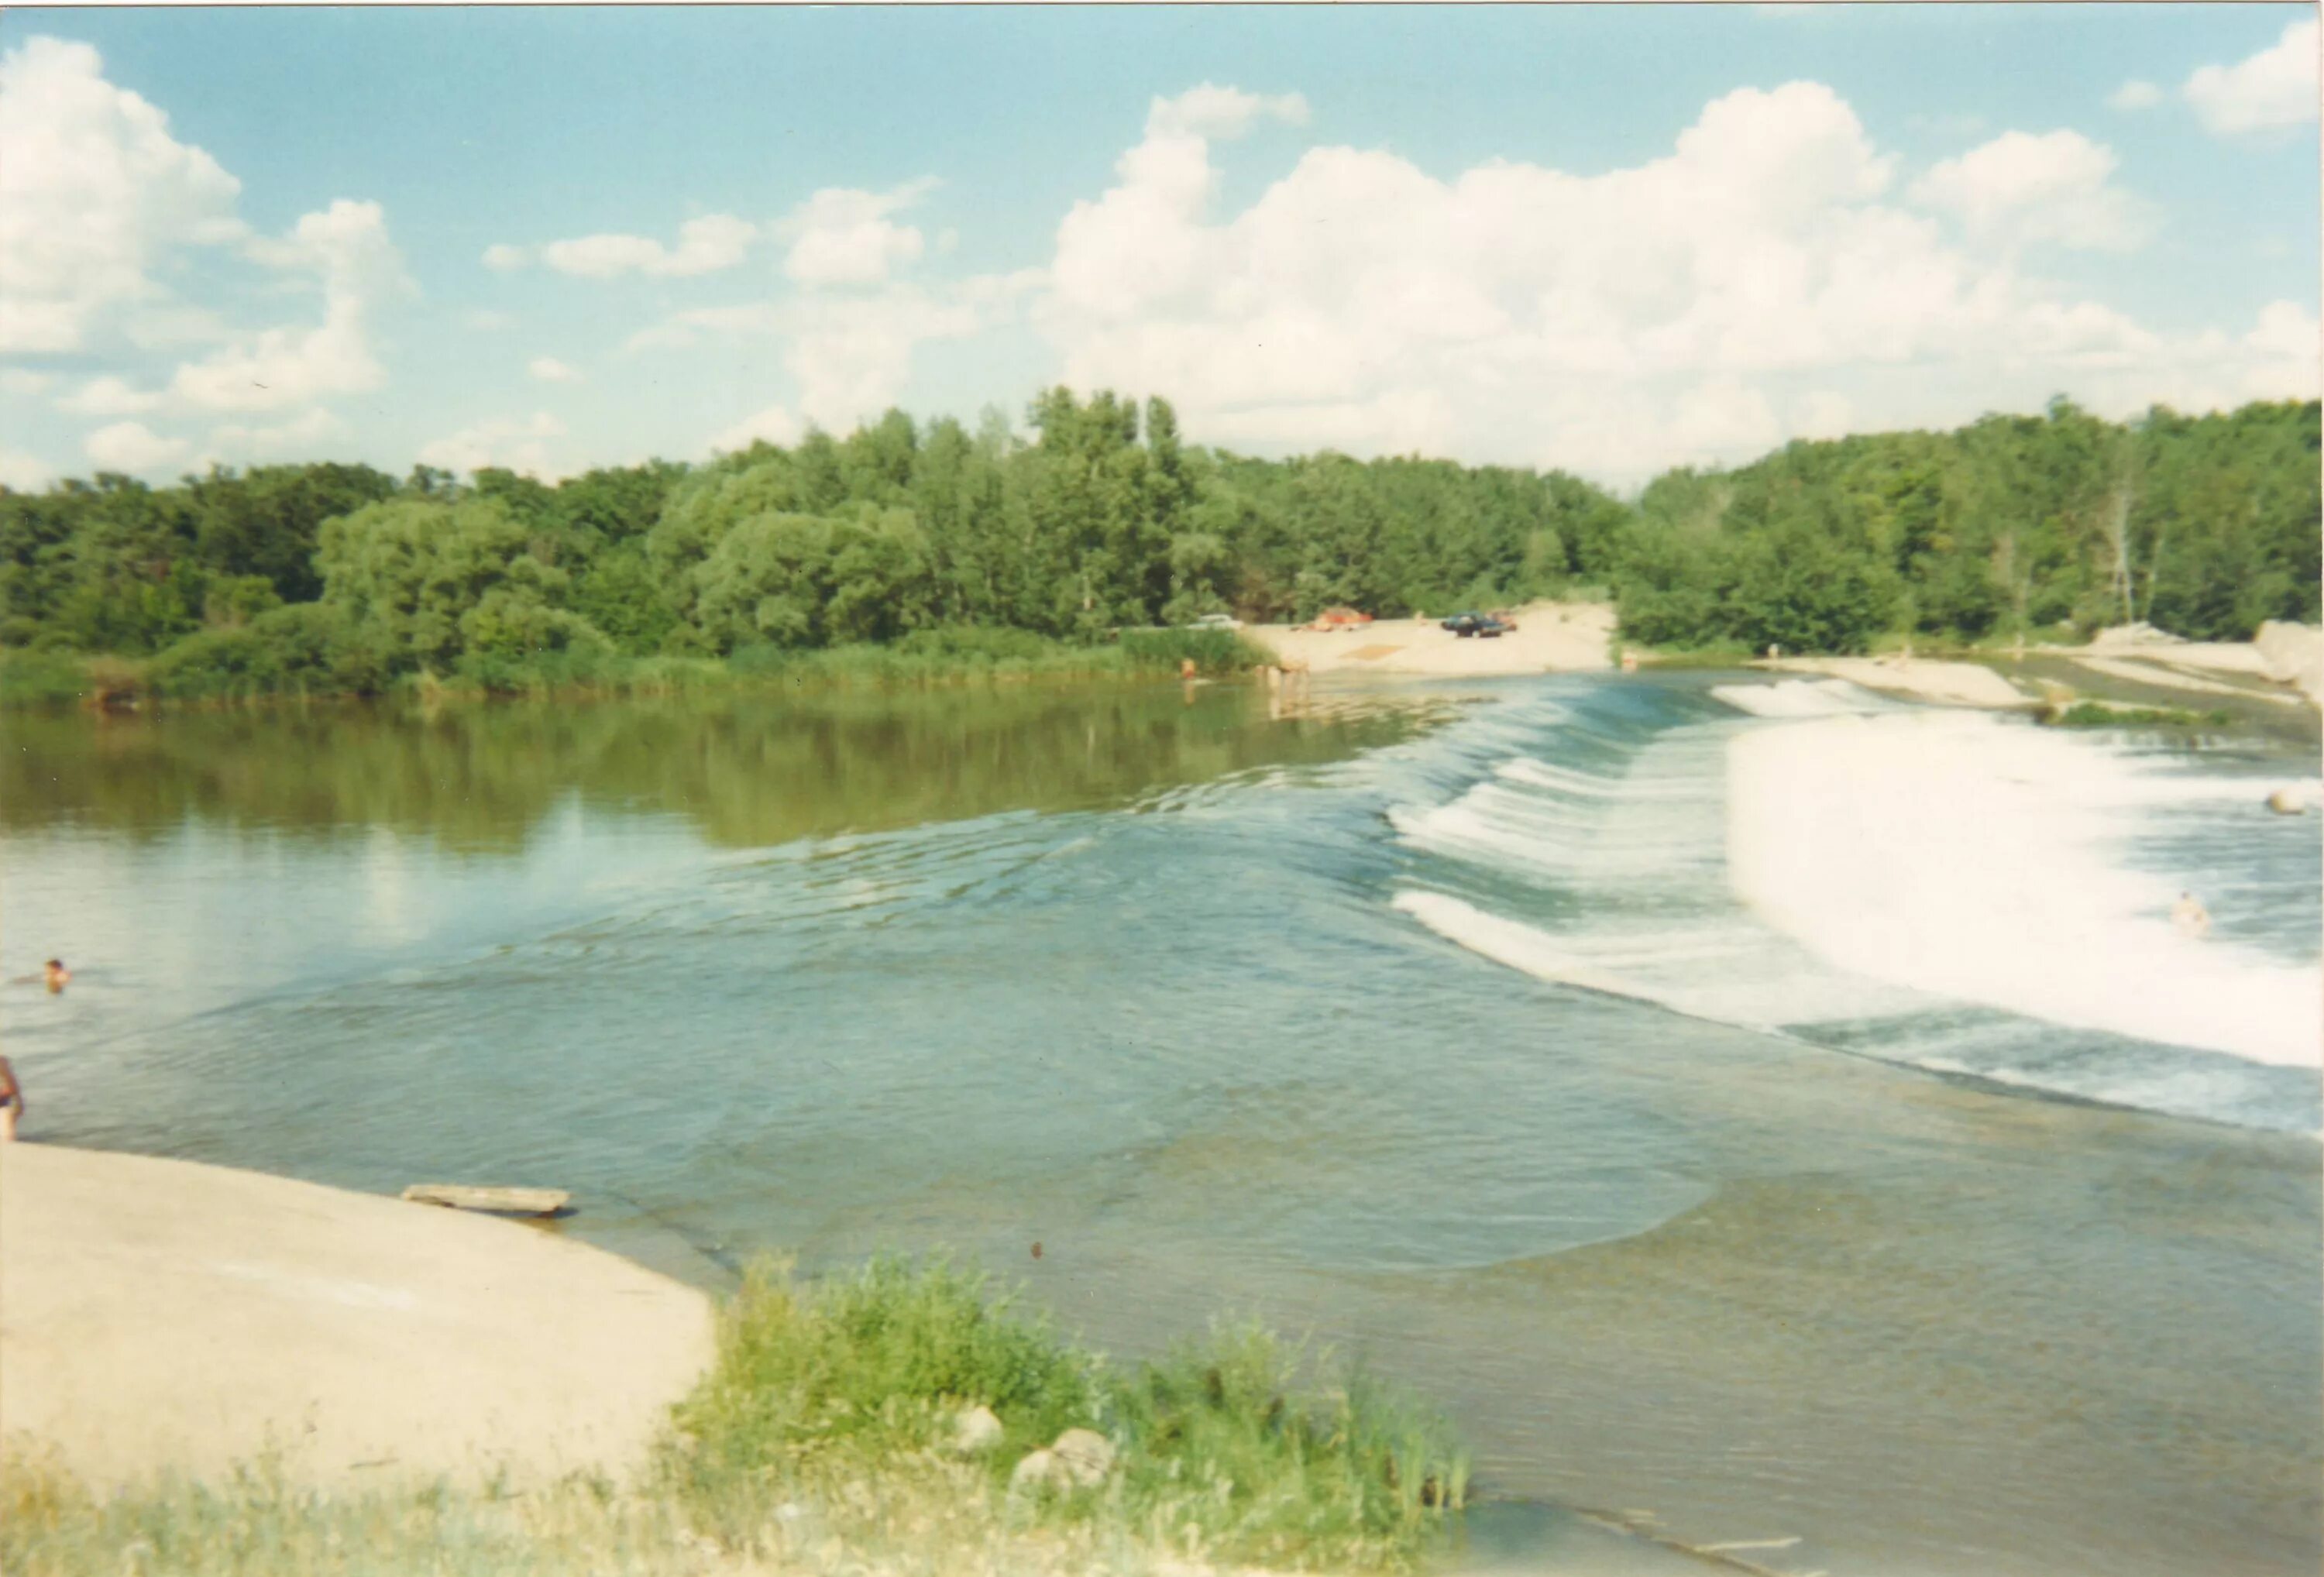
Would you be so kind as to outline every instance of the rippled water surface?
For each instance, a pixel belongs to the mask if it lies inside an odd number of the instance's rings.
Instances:
[[[1609,1511],[1798,1573],[2311,1572],[2324,1555],[2324,1276],[2319,1255],[2318,821],[2264,811],[2272,788],[2314,785],[2313,753],[2266,742],[2067,734],[1729,675],[1328,695],[1285,716],[1246,690],[962,693],[881,701],[462,712],[430,720],[330,714],[11,723],[0,779],[6,974],[61,952],[77,972],[64,998],[9,987],[7,1047],[31,1089],[32,1137],[220,1161],[381,1191],[424,1179],[542,1181],[579,1194],[569,1231],[713,1286],[761,1249],[825,1265],[881,1247],[953,1246],[1027,1283],[1097,1342],[1136,1351],[1229,1310],[1314,1329],[1441,1398],[1476,1443],[1489,1490]],[[2188,889],[2213,909],[2209,938],[2180,936],[2167,909]]]

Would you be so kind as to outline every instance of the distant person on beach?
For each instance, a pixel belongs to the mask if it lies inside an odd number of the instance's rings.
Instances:
[[[52,994],[60,992],[70,981],[70,973],[60,958],[50,958],[43,966],[43,980],[47,988]]]
[[[7,1059],[0,1056],[0,1142],[14,1141],[19,1120],[24,1109],[24,1102],[21,1087]]]
[[[2172,923],[2182,934],[2193,937],[2206,936],[2210,927],[2210,918],[2203,905],[2190,893],[2182,891],[2172,911]]]

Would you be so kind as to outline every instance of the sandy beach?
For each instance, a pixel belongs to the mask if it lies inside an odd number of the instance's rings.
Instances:
[[[279,1445],[287,1473],[324,1482],[478,1474],[503,1469],[519,1483],[586,1466],[618,1472],[634,1464],[712,1354],[711,1309],[696,1291],[537,1227],[235,1170],[25,1142],[0,1146],[0,1388],[9,1443],[52,1447],[65,1466],[95,1485],[119,1484],[165,1469],[213,1478]]]
[[[2297,705],[2324,706],[2324,630],[2272,621],[2263,625],[2253,641],[2241,642],[2202,642],[2145,639],[2136,630],[2107,631],[2071,656],[2085,668],[2103,675],[2198,694],[2229,695]]]
[[[1610,669],[1618,649],[1616,613],[1609,604],[1542,602],[1517,610],[1517,629],[1496,639],[1460,638],[1441,628],[1435,617],[1379,621],[1345,630],[1318,631],[1303,626],[1254,625],[1245,632],[1286,664],[1305,663],[1311,674],[1479,678]],[[2324,632],[2298,625],[2270,624],[2255,641],[2207,643],[2143,640],[2127,632],[2106,632],[2086,647],[2040,649],[2043,653],[2070,659],[2097,675],[2200,694],[2241,696],[2291,705],[2324,700]],[[1875,657],[1794,657],[1750,661],[1753,669],[1840,678],[1874,691],[1932,705],[1984,709],[2037,708],[2052,697],[2028,690],[1983,662],[1888,655]]]
[[[1899,657],[1767,659],[1750,664],[1754,668],[1837,678],[1871,690],[1936,705],[1995,709],[2026,707],[2041,705],[2040,697],[2025,694],[1996,670],[1977,663]]]
[[[1516,609],[1517,629],[1493,639],[1462,638],[1440,627],[1440,617],[1377,621],[1370,624],[1329,632],[1283,625],[1250,626],[1245,633],[1287,662],[1306,662],[1311,673],[1351,672],[1461,678],[1604,670],[1610,668],[1615,614],[1610,604],[1563,604],[1543,602]]]
[[[2096,675],[2190,694],[2232,696],[2291,706],[2324,704],[2324,632],[2299,625],[2269,623],[2252,642],[2191,642],[2147,638],[2128,631],[2106,631],[2086,646],[2031,648],[2038,655],[2065,659]],[[1752,662],[1753,668],[1838,678],[1872,690],[1938,705],[1993,709],[2039,706],[2051,698],[2027,693],[1999,672],[1978,662],[1917,659],[1892,654],[1875,658],[1792,658]]]

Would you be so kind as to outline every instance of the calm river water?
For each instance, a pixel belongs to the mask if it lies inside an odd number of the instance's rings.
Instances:
[[[1607,1510],[1784,1572],[1920,1575],[2313,1572],[2324,1554],[2324,1266],[2319,1266],[2319,818],[2269,816],[2267,791],[2315,779],[2314,751],[2249,738],[2173,743],[1891,706],[1845,687],[1684,675],[1559,678],[1328,696],[1283,717],[1249,689],[959,692],[884,700],[502,707],[395,719],[354,711],[7,722],[0,778],[6,1046],[30,1091],[29,1138],[189,1157],[386,1192],[420,1179],[541,1182],[577,1192],[569,1231],[714,1287],[761,1250],[829,1266],[881,1248],[953,1248],[1017,1280],[1100,1345],[1137,1352],[1225,1312],[1315,1331],[1442,1401],[1475,1444],[1489,1493]],[[2199,942],[2167,919],[2181,890],[2201,894],[2216,928]],[[77,976],[58,999],[21,980],[54,953]]]

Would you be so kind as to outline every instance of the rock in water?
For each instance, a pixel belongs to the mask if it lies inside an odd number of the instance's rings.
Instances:
[[[2294,816],[2304,814],[2306,807],[2304,802],[2296,791],[2287,788],[2276,790],[2266,800],[2267,808],[2278,814]]]
[[[1096,1432],[1080,1427],[1064,1432],[1050,1449],[1050,1453],[1073,1484],[1088,1488],[1102,1481],[1113,1465],[1115,1452],[1111,1443]]]
[[[980,1406],[964,1411],[957,1418],[953,1443],[954,1451],[964,1454],[980,1454],[1000,1444],[1003,1435],[1003,1427],[997,1416],[989,1407]]]

